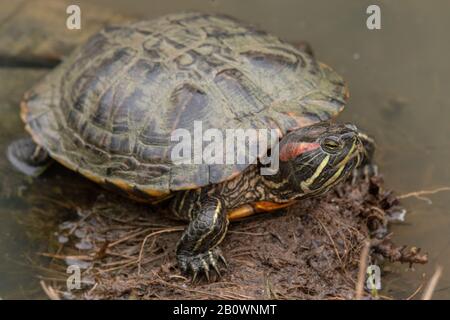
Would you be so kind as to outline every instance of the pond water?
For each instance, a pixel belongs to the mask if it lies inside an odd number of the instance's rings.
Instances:
[[[402,1],[326,0],[304,1],[295,0],[260,1],[217,0],[211,1],[177,1],[101,0],[90,1],[139,18],[153,17],[181,10],[197,10],[226,13],[259,26],[289,41],[309,40],[319,60],[334,67],[349,83],[351,98],[347,108],[340,119],[356,123],[374,136],[378,143],[377,161],[388,186],[400,194],[421,190],[429,190],[450,185],[450,101],[448,97],[450,84],[450,63],[447,56],[450,49],[448,38],[450,3],[446,0],[427,2],[418,0]],[[30,228],[30,210],[36,210],[35,204],[53,198],[64,196],[65,201],[89,202],[96,189],[92,184],[57,166],[39,180],[31,181],[12,170],[5,158],[0,156],[0,298],[43,298],[35,270],[30,267],[37,251],[44,251],[52,243],[54,222],[49,220],[31,221],[34,228]],[[411,197],[402,202],[408,210],[406,221],[391,227],[396,243],[414,245],[429,253],[429,264],[408,269],[407,265],[390,265],[382,280],[385,295],[406,298],[433,273],[437,265],[443,266],[444,271],[436,289],[435,298],[450,299],[450,191],[429,195],[430,202]],[[46,73],[45,69],[19,70],[11,68],[0,70],[0,104],[2,115],[0,127],[0,151],[3,155],[8,142],[24,133],[18,115],[18,104],[23,91]],[[381,9],[381,30],[367,30],[365,9],[371,4],[378,4]],[[21,85],[5,80],[19,77]]]

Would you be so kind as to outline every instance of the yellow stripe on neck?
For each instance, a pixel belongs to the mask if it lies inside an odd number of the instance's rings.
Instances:
[[[310,191],[309,187],[319,176],[328,163],[330,158],[330,155],[327,155],[322,161],[315,171],[314,174],[305,181],[303,181],[300,183],[301,189],[302,189],[304,193],[306,193]]]

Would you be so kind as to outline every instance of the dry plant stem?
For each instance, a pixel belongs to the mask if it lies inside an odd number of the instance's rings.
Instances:
[[[428,190],[423,190],[412,192],[397,196],[397,199],[403,199],[411,197],[414,197],[420,200],[426,201],[430,204],[432,203],[430,199],[429,199],[423,196],[425,195],[429,195],[438,193],[444,191],[450,191],[450,187],[441,187],[436,189]]]
[[[423,288],[424,284],[425,283],[421,283],[418,287],[410,296],[405,299],[408,300],[412,300],[420,291]]]
[[[138,265],[138,274],[141,274],[141,262],[143,254],[146,241],[151,237],[160,234],[165,233],[176,232],[184,230],[184,228],[182,227],[178,227],[176,228],[172,228],[160,230],[149,234],[145,237],[142,243],[139,254],[138,261],[137,259]]]
[[[343,267],[343,262],[341,257],[338,251],[336,244],[327,228],[325,226],[319,218],[316,218],[316,219],[319,223],[325,232],[330,241],[332,245],[336,255],[340,262],[343,270],[345,270]]]
[[[49,299],[54,300],[61,300],[61,299],[55,289],[54,289],[50,286],[49,286],[42,280],[41,279],[40,284],[43,290],[49,298]]]
[[[443,269],[441,266],[437,266],[436,270],[426,287],[424,293],[422,297],[422,300],[431,300],[433,294],[438,282],[440,277],[441,277]]]
[[[88,261],[93,261],[94,259],[93,257],[85,255],[65,255],[46,253],[38,253],[38,255],[46,257],[49,257],[53,259],[65,260],[66,259],[74,259]]]
[[[227,299],[231,300],[236,299],[236,297],[232,295],[224,295],[195,289],[185,288],[165,281],[158,276],[158,280],[160,283],[170,287],[176,288],[185,291],[195,293],[199,293],[217,298],[222,299]],[[245,297],[248,299],[253,299],[253,297]]]
[[[146,229],[135,232],[128,235],[116,241],[109,244],[108,249],[109,249],[119,244],[136,237],[143,234],[147,233],[153,230],[155,228],[146,228]]]
[[[366,240],[364,243],[364,246],[360,256],[359,267],[358,279],[356,287],[356,292],[355,299],[357,300],[361,300],[363,295],[364,289],[365,276],[367,267],[367,262],[369,254],[370,245],[370,241]]]

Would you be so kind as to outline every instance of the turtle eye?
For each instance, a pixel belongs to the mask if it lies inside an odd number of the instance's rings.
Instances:
[[[339,140],[333,137],[326,137],[322,142],[322,147],[328,152],[335,152],[341,149],[341,144]]]

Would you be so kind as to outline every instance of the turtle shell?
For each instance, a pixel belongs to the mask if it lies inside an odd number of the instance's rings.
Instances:
[[[241,23],[229,17],[196,13],[184,13],[164,16],[157,19],[108,28],[96,34],[26,94],[22,103],[21,116],[36,143],[44,147],[55,160],[93,180],[147,196],[161,197],[174,191],[195,188],[227,180],[242,172],[249,164],[238,165],[176,164],[171,161],[171,151],[175,143],[171,139],[171,132],[180,128],[193,132],[194,121],[201,121],[203,130],[211,128],[276,129],[281,136],[295,128],[330,119],[341,111],[348,97],[347,89],[341,77],[328,67],[316,61],[312,55],[298,49],[272,35]]]

